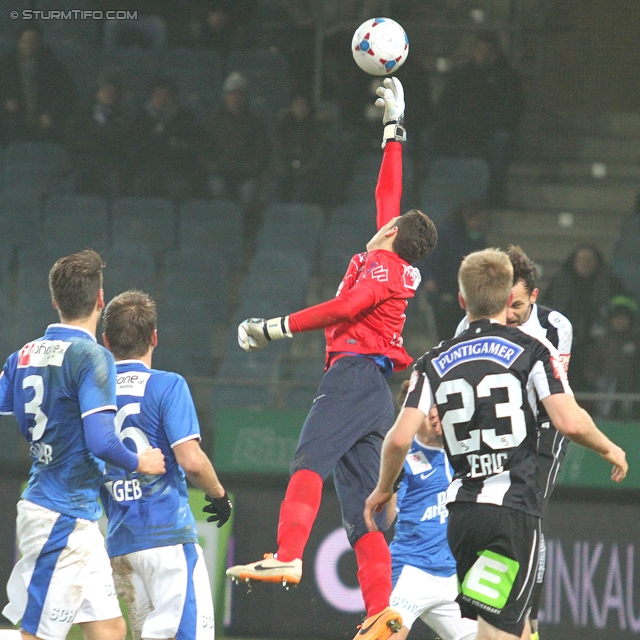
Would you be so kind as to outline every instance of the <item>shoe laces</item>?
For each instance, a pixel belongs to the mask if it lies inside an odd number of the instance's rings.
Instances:
[[[275,554],[273,553],[265,553],[264,555],[263,553],[263,558],[266,559],[271,559],[275,557]]]

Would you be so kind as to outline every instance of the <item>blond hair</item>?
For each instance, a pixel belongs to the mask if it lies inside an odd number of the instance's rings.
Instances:
[[[513,283],[513,267],[507,253],[497,249],[486,249],[468,255],[464,258],[458,273],[458,280],[460,292],[465,302],[467,312],[472,319],[492,318],[496,316],[507,306]]]

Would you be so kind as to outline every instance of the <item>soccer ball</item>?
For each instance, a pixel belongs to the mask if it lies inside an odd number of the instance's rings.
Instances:
[[[352,52],[354,59],[360,68],[369,74],[379,76],[388,75],[394,72],[403,64],[407,57],[409,46],[408,38],[402,26],[393,20],[381,17],[367,20],[355,31],[352,41]]]

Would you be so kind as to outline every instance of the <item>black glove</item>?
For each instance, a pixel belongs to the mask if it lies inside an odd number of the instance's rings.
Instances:
[[[396,493],[398,492],[401,484],[405,476],[405,472],[404,465],[393,484],[393,492]]]
[[[232,504],[225,490],[224,496],[217,498],[213,498],[206,494],[204,499],[210,503],[203,507],[203,512],[214,514],[207,518],[207,522],[218,522],[217,528],[222,527],[230,518],[232,508]]]

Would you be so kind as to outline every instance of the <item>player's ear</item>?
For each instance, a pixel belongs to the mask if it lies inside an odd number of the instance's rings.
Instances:
[[[97,300],[97,308],[99,309],[103,309],[105,308],[104,297],[104,293],[103,289],[100,289],[98,293]]]
[[[105,347],[109,350],[111,350],[110,346],[106,333],[102,333],[102,340]]]
[[[156,348],[158,343],[158,334],[157,329],[154,329],[151,339],[151,346],[154,348]]]
[[[530,299],[530,303],[533,304],[535,303],[539,294],[539,289],[535,287],[531,294]]]
[[[466,303],[461,293],[459,291],[458,296],[458,298],[459,304],[462,309],[466,311]]]
[[[398,226],[392,226],[384,235],[385,238],[391,238],[397,235],[399,231],[399,230]]]

